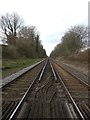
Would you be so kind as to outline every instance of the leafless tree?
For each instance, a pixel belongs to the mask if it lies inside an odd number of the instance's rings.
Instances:
[[[36,27],[34,26],[22,26],[22,27],[19,32],[19,34],[18,32],[19,37],[27,38],[31,39],[29,38],[34,39],[35,37],[36,31]]]
[[[17,35],[17,32],[20,28],[22,25],[23,21],[20,16],[16,13],[8,14],[8,13],[4,16],[5,15],[1,16],[0,23],[1,28],[6,36],[8,40],[8,37],[12,36],[14,39]]]

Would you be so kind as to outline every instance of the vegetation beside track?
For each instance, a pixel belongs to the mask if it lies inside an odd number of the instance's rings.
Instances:
[[[9,75],[22,69],[37,62],[43,59],[34,59],[24,58],[26,59],[22,58],[24,59],[20,59],[8,60],[10,59],[4,60],[2,62],[2,77],[8,76]]]
[[[65,62],[65,63],[70,65],[76,69],[87,74],[88,72],[88,66],[90,65],[88,65],[90,61],[89,55],[90,51],[90,49],[88,45],[88,34],[87,27],[83,25],[75,25],[77,26],[73,26],[66,31],[61,39],[60,43],[56,46],[50,55],[51,57],[55,59],[59,62],[60,61]]]
[[[30,25],[32,26],[24,26],[23,22],[24,22],[22,18],[15,12],[14,12],[11,14],[7,13],[6,15],[2,15],[0,18],[0,26],[3,34],[2,34],[1,38],[2,58],[2,64],[0,68],[2,68],[2,77],[3,77],[7,76],[24,68],[42,59],[47,57],[45,49],[43,47],[42,42],[41,44],[40,34],[36,27],[37,26]]]
[[[0,18],[0,26],[2,33],[1,37],[0,35],[1,40],[2,52],[2,59],[14,59],[31,58],[43,58],[47,57],[45,49],[44,49],[42,44],[41,42],[40,35],[39,31],[38,31],[36,26],[32,25],[31,26],[27,25],[29,26],[24,26],[23,22],[24,22],[19,15],[15,12],[14,12],[11,14],[7,13],[6,15],[2,15]]]
[[[81,52],[80,52],[76,54],[70,55],[67,57],[60,57],[60,56],[56,58],[56,61],[59,61],[57,62],[61,61],[65,63],[78,70],[87,75],[88,75],[88,70],[90,63],[89,54],[90,50],[88,48],[88,50]]]

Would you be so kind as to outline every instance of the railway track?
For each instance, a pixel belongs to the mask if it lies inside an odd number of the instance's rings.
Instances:
[[[84,119],[88,118],[87,114],[85,114],[76,103],[76,102],[71,95],[64,83],[57,71],[58,70],[54,69],[49,59],[45,63],[45,64],[39,71],[35,78],[30,85],[29,85],[27,90],[23,96],[21,100],[20,99],[15,101],[9,101],[7,103],[3,101],[3,105],[2,106],[3,110],[2,119],[9,119],[11,120],[15,118],[15,119],[24,118],[30,119],[31,118],[76,118],[74,119],[79,118],[84,120]],[[20,87],[22,86],[20,85],[19,85]],[[9,99],[11,100],[11,98]],[[12,107],[13,106],[15,107]]]
[[[5,119],[9,117],[9,116],[12,112],[23,96],[32,82],[35,77],[44,64],[44,61],[40,62],[39,63],[34,65],[35,66],[30,67],[30,71],[28,68],[28,72],[26,69],[24,72],[14,79],[9,79],[11,80],[6,81],[6,84],[4,80],[4,84],[5,83],[3,87],[2,88],[2,118]]]
[[[87,115],[89,119],[90,117],[90,85],[86,82],[82,80],[78,77],[76,75],[72,74],[72,72],[67,70],[67,65],[65,69],[65,64],[64,66],[55,62],[53,64],[56,69],[57,69],[58,73],[63,81],[69,92],[77,104],[79,108],[83,113],[86,118],[87,118]]]
[[[41,60],[43,61],[38,62],[35,64],[25,68],[15,73],[13,73],[13,74],[2,79],[2,85],[0,87],[1,88],[5,86],[7,86],[7,84],[8,84],[20,77],[26,73],[31,70],[35,67],[37,66],[45,60]],[[1,79],[0,78],[0,80],[1,80]]]

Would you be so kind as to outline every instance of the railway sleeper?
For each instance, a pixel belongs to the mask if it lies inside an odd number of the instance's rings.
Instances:
[[[38,111],[38,113],[37,118],[41,118],[42,116],[42,114],[43,106],[41,101],[38,101],[39,106]]]
[[[90,108],[87,108],[89,107],[85,104],[81,104],[81,107],[82,109],[85,113],[88,118],[90,118]]]
[[[58,101],[54,100],[55,108],[55,116],[56,118],[60,118],[59,108],[58,105]]]
[[[84,108],[80,105],[78,103],[78,106],[85,119],[88,119],[88,117],[84,110]]]
[[[28,117],[29,118],[33,118],[34,111],[35,109],[36,102],[37,101],[33,100],[31,105],[31,109],[29,114]]]
[[[62,107],[62,101],[60,100],[58,100],[58,109],[60,116],[60,118],[64,118],[64,115]]]
[[[11,103],[9,102],[4,102],[3,106],[2,107],[2,114],[6,113],[5,112],[9,107]]]
[[[9,107],[7,107],[7,109],[2,115],[2,120],[8,120],[9,116],[10,116],[14,109],[17,104],[17,102],[10,102]]]
[[[47,118],[50,118],[51,117],[50,112],[50,103],[47,103]]]
[[[18,115],[17,114],[15,118],[19,119],[23,118],[24,119],[28,118],[29,113],[31,110],[31,103],[27,102],[24,102],[23,107],[19,112]]]
[[[33,118],[37,118],[38,114],[39,108],[38,100],[35,105],[34,111]]]
[[[74,116],[73,115],[70,108],[69,104],[66,100],[62,105],[63,112],[64,116],[64,118],[71,118],[72,119],[76,117]]]
[[[10,116],[16,107],[18,103],[19,102],[15,102],[14,106],[13,106],[11,110],[10,108],[9,114],[7,116],[8,120]]]
[[[55,118],[55,107],[53,99],[50,104],[50,112],[51,118]]]

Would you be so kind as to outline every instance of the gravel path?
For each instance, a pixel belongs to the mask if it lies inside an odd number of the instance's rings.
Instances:
[[[88,75],[87,75],[83,73],[78,70],[76,69],[78,68],[74,68],[69,65],[70,64],[66,64],[63,62],[57,61],[57,63],[61,65],[63,67],[68,71],[75,75],[76,76],[80,79],[84,81],[85,82],[90,85],[88,78]]]

